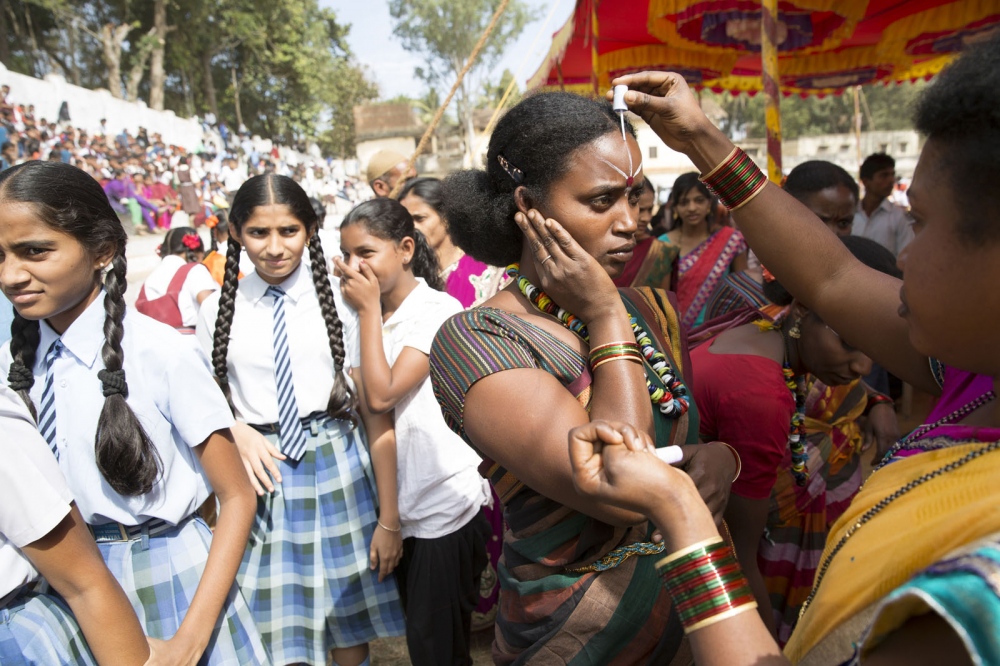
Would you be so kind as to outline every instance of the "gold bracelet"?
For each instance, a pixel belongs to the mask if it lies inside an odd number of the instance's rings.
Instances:
[[[591,367],[591,372],[596,371],[596,369],[603,365],[614,361],[625,360],[642,364],[642,356],[626,355],[622,355],[609,357],[599,361]]]
[[[707,547],[715,544],[724,542],[721,536],[716,536],[694,543],[687,547],[683,548],[668,555],[655,563],[654,568],[658,571],[663,567],[699,549]]]
[[[401,530],[401,525],[399,528],[393,529],[390,528],[381,523],[380,520],[377,520],[377,525],[386,531],[392,533],[399,533]]]
[[[739,454],[736,449],[727,443],[723,442],[718,442],[729,448],[736,460],[737,465],[737,469],[732,482],[733,484],[739,478],[741,471],[742,467],[742,463],[741,458]]]

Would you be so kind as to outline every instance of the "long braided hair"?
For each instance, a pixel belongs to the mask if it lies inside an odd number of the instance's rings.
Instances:
[[[98,372],[104,398],[95,438],[95,455],[98,468],[111,487],[122,496],[138,496],[150,491],[161,473],[162,463],[154,446],[126,400],[128,391],[123,363],[122,339],[125,310],[124,293],[127,287],[125,246],[127,237],[122,225],[99,184],[82,170],[60,162],[29,161],[0,173],[0,202],[26,204],[32,208],[40,223],[72,236],[93,258],[112,253],[111,265],[101,278],[101,270],[93,273],[94,286],[102,285],[106,293],[104,301],[105,315],[103,330],[105,340],[101,352],[104,368]],[[15,313],[10,350],[13,358],[8,374],[8,385],[17,392],[36,418],[37,414],[29,393],[34,383],[33,373],[40,336],[39,323]]]
[[[318,234],[318,218],[304,190],[291,178],[270,173],[256,176],[246,181],[237,192],[229,213],[229,222],[235,232],[228,241],[225,269],[213,342],[212,364],[215,375],[232,408],[231,389],[229,383],[227,357],[238,284],[240,245],[235,236],[241,236],[243,226],[252,216],[258,207],[277,204],[287,206],[292,215],[305,225],[307,234],[312,234],[308,245],[312,277],[326,328],[331,353],[334,363],[334,380],[326,411],[332,417],[357,422],[357,398],[344,378],[345,352],[342,323],[337,312],[326,259]]]

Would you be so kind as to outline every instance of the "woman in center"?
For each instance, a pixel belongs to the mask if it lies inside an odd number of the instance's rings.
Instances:
[[[675,310],[666,292],[648,289],[617,290],[613,282],[633,255],[640,194],[646,186],[634,131],[605,104],[562,92],[531,96],[506,113],[491,137],[485,171],[471,170],[451,175],[444,183],[444,211],[456,244],[476,260],[505,267],[513,282],[481,306],[454,316],[438,332],[430,356],[432,381],[447,424],[485,459],[480,471],[490,480],[504,506],[507,525],[499,571],[501,597],[492,654],[499,664],[555,663],[600,664],[669,663],[681,645],[682,631],[666,595],[656,589],[654,564],[662,547],[643,515],[584,499],[574,492],[565,438],[571,428],[613,415],[649,435],[659,448],[680,444],[686,467],[709,506],[721,517],[738,461],[724,444],[697,445],[698,418],[685,381],[688,361]]]

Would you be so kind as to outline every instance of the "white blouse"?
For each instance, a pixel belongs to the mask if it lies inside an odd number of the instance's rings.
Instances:
[[[95,435],[104,400],[98,372],[104,368],[103,356],[104,292],[60,336],[44,321],[40,322],[40,343],[37,349],[33,386],[29,394],[37,408],[40,404],[45,381],[45,354],[58,337],[66,347],[54,364],[54,393],[59,464],[85,520],[92,525],[115,521],[134,526],[156,517],[175,525],[195,511],[212,491],[192,448],[204,443],[212,433],[228,428],[235,422],[223,395],[199,352],[177,331],[138,312],[128,311],[124,319],[123,356],[129,394],[127,401],[158,452],[163,472],[149,493],[134,497],[121,496],[112,489],[99,471],[95,457]],[[1,383],[5,384],[12,359],[8,342],[0,351]]]
[[[254,272],[241,280],[236,295],[227,356],[227,363],[232,399],[239,419],[252,425],[274,424],[278,421],[278,398],[274,372],[273,329],[273,297],[265,294],[270,285]],[[328,336],[309,267],[304,262],[280,285],[286,292],[284,308],[291,366],[296,400],[300,417],[326,410],[333,384],[334,371]],[[338,279],[331,277],[336,308],[343,325],[345,356],[344,370],[360,365],[358,315],[342,301]],[[211,358],[220,293],[208,297],[202,305],[196,330],[197,338],[207,356]]]

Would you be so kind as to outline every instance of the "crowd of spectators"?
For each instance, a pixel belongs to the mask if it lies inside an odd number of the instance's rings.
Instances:
[[[12,96],[8,85],[0,86],[0,171],[28,160],[57,160],[81,168],[101,183],[115,209],[137,233],[163,233],[172,226],[200,226],[206,219],[226,207],[244,181],[256,174],[272,172],[295,178],[310,196],[322,201],[330,213],[342,214],[359,202],[372,196],[368,184],[348,177],[333,163],[313,154],[304,154],[252,135],[242,127],[235,133],[211,114],[202,121],[202,136],[192,137],[193,150],[166,142],[161,135],[140,127],[134,134],[123,128],[111,128],[103,118],[97,128],[79,128],[71,121],[69,106],[64,102],[55,118],[39,117],[32,103],[23,103]]]

